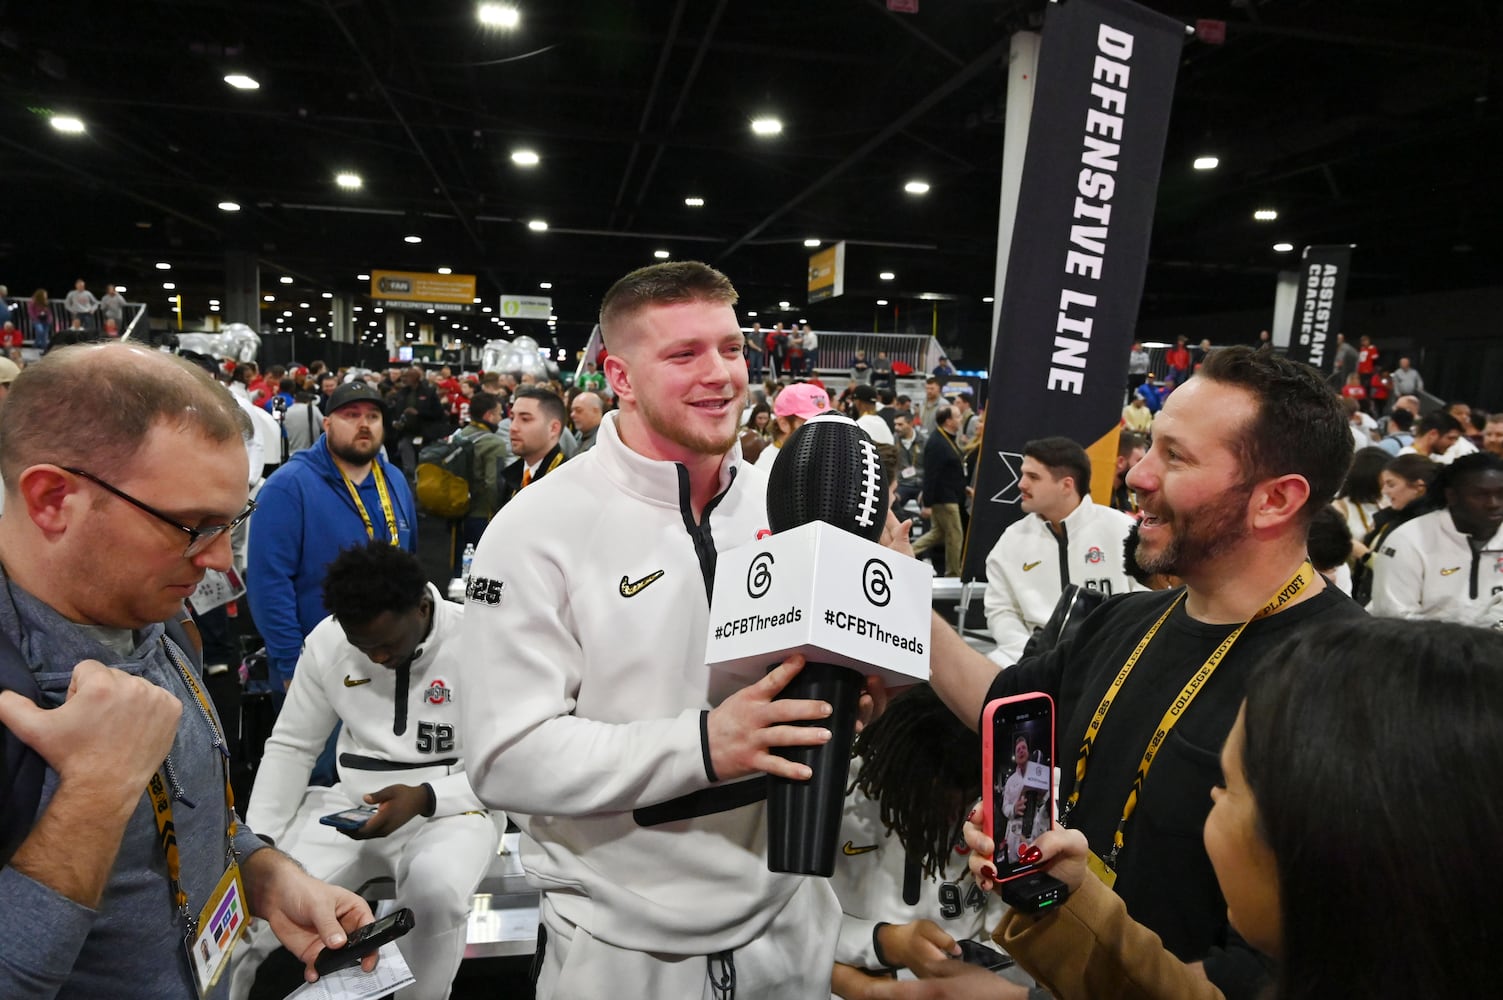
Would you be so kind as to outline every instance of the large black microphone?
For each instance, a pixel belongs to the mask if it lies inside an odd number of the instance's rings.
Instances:
[[[828,876],[834,872],[851,748],[865,676],[860,671],[837,663],[808,662],[778,698],[824,700],[834,709],[829,719],[799,723],[829,727],[833,737],[822,746],[775,748],[777,755],[807,765],[813,773],[808,782],[769,777],[768,820],[768,866],[772,871]],[[873,542],[878,542],[886,522],[889,504],[886,477],[874,442],[853,420],[831,412],[808,420],[784,443],[770,473],[767,495],[768,524],[774,535],[818,520]]]

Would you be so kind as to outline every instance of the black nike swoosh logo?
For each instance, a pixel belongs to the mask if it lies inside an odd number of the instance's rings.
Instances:
[[[620,582],[620,592],[623,597],[629,598],[634,596],[664,575],[665,571],[658,570],[633,583],[624,574]]]
[[[878,849],[878,844],[856,847],[851,840],[847,840],[842,847],[842,853],[846,856],[853,857],[872,852]]]

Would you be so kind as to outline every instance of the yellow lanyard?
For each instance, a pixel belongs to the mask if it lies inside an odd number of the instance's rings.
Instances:
[[[394,510],[379,459],[372,461],[372,473],[374,477],[380,504],[387,529],[390,545],[400,546],[400,542]],[[374,526],[354,484],[344,472],[340,469],[342,479],[350,494],[356,509],[362,520],[369,539],[375,540]]]
[[[1307,559],[1254,617],[1239,625],[1221,642],[1173,700],[1147,745],[1115,831],[1112,850],[1106,861],[1109,866],[1114,863],[1125,842],[1124,830],[1135,809],[1142,786],[1158,751],[1175,725],[1188,709],[1248,625],[1279,611],[1315,581],[1315,570]],[[1060,819],[1062,826],[1079,799],[1091,751],[1102,724],[1119,692],[1141,656],[1158,631],[1185,597],[1183,591],[1151,627],[1134,649],[1103,697],[1089,723],[1077,758],[1075,782]]]
[[[197,933],[197,921],[188,908],[188,897],[181,884],[181,866],[171,803],[171,797],[163,773],[159,771],[152,776],[148,786],[148,792],[153,804],[153,813],[168,868],[169,887],[179,914],[187,925],[190,938]],[[216,747],[223,757],[225,777],[225,797],[228,819],[228,835],[227,858],[233,858],[233,841],[238,829],[228,765],[228,751],[223,734],[215,723],[211,708],[202,690],[173,651],[175,647],[164,638],[164,646],[178,673],[197,700],[216,739]]]

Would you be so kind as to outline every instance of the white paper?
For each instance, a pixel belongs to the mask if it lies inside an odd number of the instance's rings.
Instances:
[[[302,985],[288,996],[285,1000],[374,1000],[413,983],[415,979],[395,943],[390,943],[380,948],[378,963],[374,971],[367,973],[355,966],[319,978],[317,982]]]

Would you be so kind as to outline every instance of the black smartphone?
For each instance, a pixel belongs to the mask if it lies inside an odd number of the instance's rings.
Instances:
[[[984,823],[995,845],[994,862],[999,883],[1016,878],[1038,869],[1038,859],[1033,856],[1033,840],[1054,825],[1054,704],[1048,694],[1034,692],[988,702],[983,717]]]
[[[958,942],[961,952],[960,960],[968,964],[976,965],[998,973],[1014,965],[1015,961],[1009,956],[980,942],[969,939],[963,939]]]
[[[348,934],[345,946],[338,949],[325,949],[316,956],[314,963],[315,970],[321,976],[358,964],[362,959],[382,946],[403,936],[416,926],[412,911],[407,908],[401,908],[381,919],[358,928]]]
[[[377,807],[372,805],[366,805],[327,815],[320,818],[320,823],[347,832],[357,831],[377,813]]]

